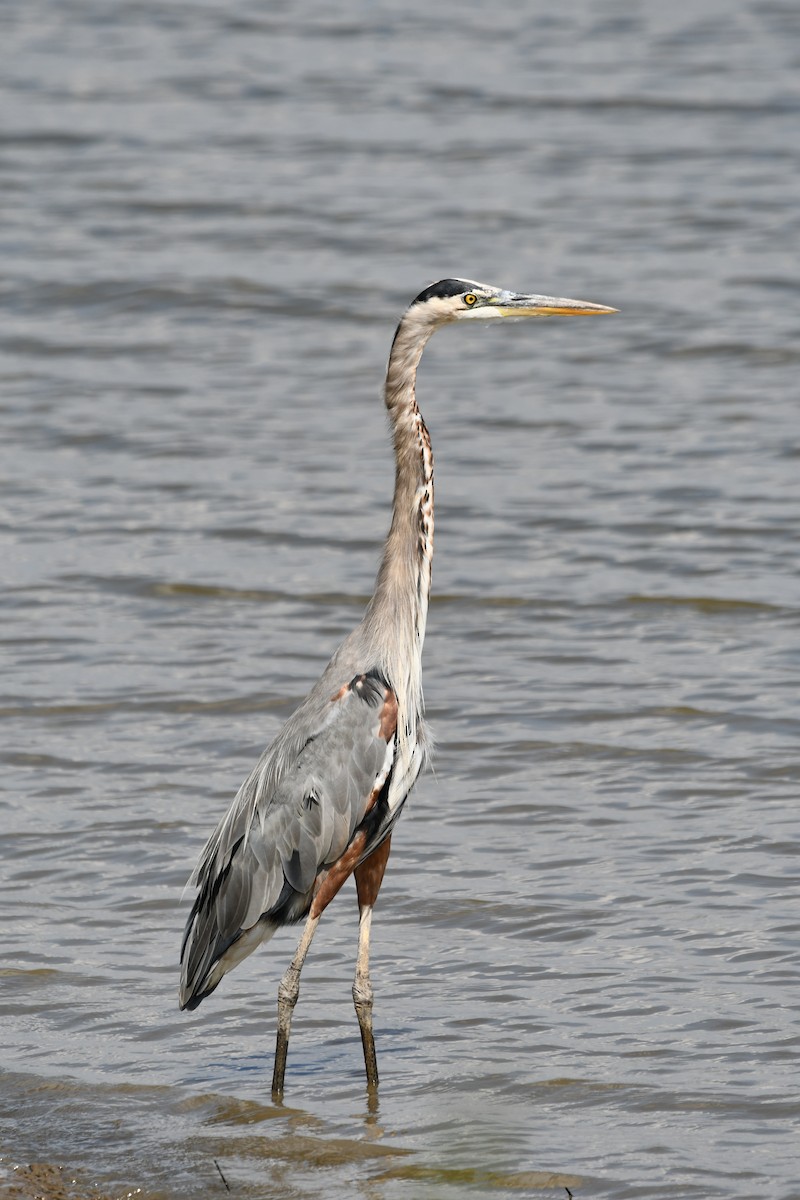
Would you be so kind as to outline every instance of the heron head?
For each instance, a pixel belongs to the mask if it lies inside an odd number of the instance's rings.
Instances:
[[[410,307],[415,316],[428,319],[433,326],[468,319],[543,317],[557,315],[570,316],[615,313],[616,309],[594,303],[542,295],[517,293],[475,281],[449,278],[433,284],[417,296]]]

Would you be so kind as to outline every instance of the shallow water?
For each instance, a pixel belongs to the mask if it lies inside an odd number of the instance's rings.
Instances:
[[[797,1198],[798,738],[800,443],[797,414],[800,139],[796,7],[788,4],[486,5],[220,5],[43,1],[3,11],[0,429],[2,593],[2,1024],[0,1193],[165,1197],[235,1195],[403,1200],[571,1190],[576,1197]],[[306,967],[290,1051],[285,1108],[269,1101],[276,988],[297,936],[289,929],[237,969],[195,1015],[176,1011],[181,890],[203,841],[253,762],[363,610],[387,523],[392,471],[379,390],[392,331],[404,304],[429,281],[451,273],[618,306],[613,320],[445,330],[425,352],[418,392],[437,454],[437,555],[424,672],[437,758],[399,825],[372,932],[381,1100],[367,1102],[350,991],[358,921],[351,888],[327,912]]]

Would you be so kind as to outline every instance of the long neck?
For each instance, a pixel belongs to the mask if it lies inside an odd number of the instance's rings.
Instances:
[[[405,734],[413,736],[422,708],[421,660],[430,592],[434,521],[433,459],[429,435],[416,402],[415,386],[418,363],[435,326],[421,321],[411,309],[399,324],[389,359],[385,388],[385,401],[391,424],[395,455],[395,482],[392,520],[377,578],[375,592],[364,619],[365,628],[376,639],[387,675],[397,692]]]

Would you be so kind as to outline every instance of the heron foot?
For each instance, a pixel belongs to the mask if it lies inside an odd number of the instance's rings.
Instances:
[[[276,1047],[272,1087],[272,1098],[278,1100],[283,1097],[285,1075],[292,1016],[299,994],[300,973],[291,964],[282,978],[278,991],[278,1014]]]
[[[299,994],[300,976],[303,964],[320,917],[309,917],[305,926],[294,958],[281,980],[278,991],[278,1015],[275,1058],[272,1085],[272,1097],[274,1101],[279,1101],[283,1098],[285,1073],[292,1016]]]
[[[353,987],[353,996],[355,1009],[360,1028],[365,1065],[367,1086],[370,1091],[378,1088],[379,1080],[374,1039],[372,1015],[373,1009],[373,991],[369,975],[357,974]]]

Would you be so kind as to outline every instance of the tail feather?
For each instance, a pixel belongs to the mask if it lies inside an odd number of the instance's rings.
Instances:
[[[219,926],[217,906],[209,889],[203,888],[197,896],[186,925],[181,951],[181,976],[179,992],[179,1003],[181,1010],[193,1010],[217,987],[223,976],[257,948],[261,943],[269,940],[280,926],[298,921],[308,912],[312,896],[311,892],[300,894],[285,880],[284,885],[277,903],[248,928],[237,928],[232,934],[223,932]]]
[[[249,929],[240,931],[221,953],[216,954],[209,950],[199,956],[191,952],[203,943],[195,936],[189,946],[189,953],[182,954],[182,968],[179,995],[180,1010],[194,1010],[218,985],[225,974],[256,949],[259,945],[272,937],[278,925],[267,918],[262,918]],[[187,938],[192,931],[187,924]]]

